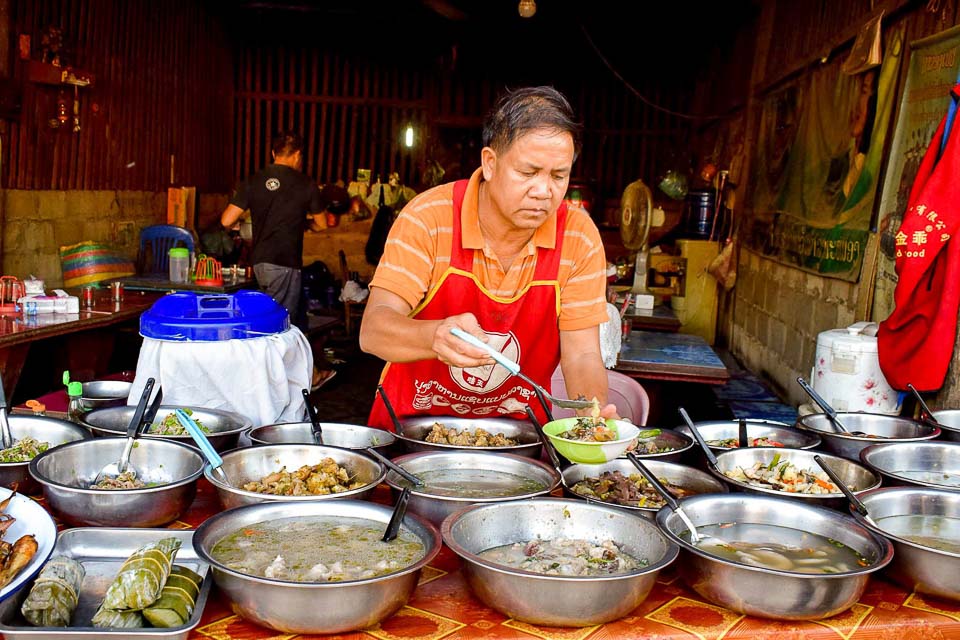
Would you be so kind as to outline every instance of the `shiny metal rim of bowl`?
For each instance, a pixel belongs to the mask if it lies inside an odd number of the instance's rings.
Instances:
[[[884,568],[892,561],[894,553],[892,543],[884,537],[873,532],[870,528],[860,525],[853,519],[836,511],[821,506],[792,502],[787,499],[760,495],[747,496],[748,500],[769,503],[765,506],[787,510],[798,509],[825,516],[832,520],[841,519],[851,519],[850,525],[859,528],[875,542],[882,553],[875,562],[868,566],[844,572],[822,574],[793,572],[746,564],[708,553],[675,533],[666,522],[675,514],[671,508],[665,507],[658,512],[656,520],[662,532],[682,549],[704,559],[743,570],[806,580],[836,579],[872,573]],[[729,500],[733,501],[745,498],[744,494],[715,494],[687,498],[689,502],[700,500]],[[777,526],[785,526],[759,518],[753,523]],[[695,527],[707,526],[694,521]],[[684,524],[681,529],[687,530]]]
[[[507,575],[524,576],[555,582],[615,582],[662,570],[677,559],[679,552],[678,546],[665,536],[666,550],[663,557],[656,562],[640,567],[631,572],[604,576],[558,576],[532,572],[491,562],[465,548],[455,540],[451,530],[456,522],[471,513],[479,510],[498,507],[507,502],[493,505],[476,504],[458,511],[445,519],[441,527],[443,541],[453,552],[462,558],[490,570]],[[533,498],[529,502],[544,503],[554,503],[563,506],[569,504],[578,505],[574,508],[583,508],[599,510],[617,510],[605,505],[561,498],[545,498]],[[635,517],[623,511],[618,512],[628,517]],[[650,521],[643,519],[639,520],[650,525]]]
[[[467,419],[448,416],[430,416],[425,418],[409,419],[401,419],[400,427],[394,435],[399,440],[405,444],[426,447],[438,451],[485,451],[501,453],[514,453],[519,450],[538,448],[541,444],[536,427],[530,423],[524,421],[499,418],[477,419]],[[407,429],[416,429],[428,423],[431,425],[436,422],[449,423],[455,428],[461,423],[473,425],[472,429],[483,428],[494,435],[505,426],[511,427],[510,431],[517,431],[512,435],[504,432],[505,437],[513,437],[517,435],[526,435],[528,440],[515,445],[501,446],[488,446],[484,447],[427,442],[424,438],[411,437],[403,432]],[[484,426],[482,422],[489,422],[489,426]],[[460,427],[460,429],[466,428],[470,431],[470,427]],[[425,429],[425,433],[429,433],[429,429]]]
[[[595,478],[605,471],[619,471],[624,474],[639,472],[628,459],[617,459],[610,462],[601,464],[574,464],[562,470],[562,476],[565,483],[564,491],[577,499],[592,503],[651,515],[656,513],[663,506],[643,507],[604,501],[598,498],[577,493],[573,490],[575,484],[588,478]],[[645,460],[644,465],[659,478],[667,478],[671,484],[681,488],[687,488],[693,485],[701,486],[708,485],[715,491],[699,492],[695,495],[710,493],[729,493],[728,485],[707,472],[685,465],[657,460]],[[675,478],[690,480],[686,483]]]
[[[455,451],[451,452],[421,452],[406,454],[393,459],[394,464],[406,468],[402,463],[426,457],[442,457],[457,456],[461,454],[471,455],[501,457],[513,461],[518,465],[526,465],[535,467],[551,477],[552,483],[549,487],[540,491],[512,496],[486,497],[481,498],[473,497],[444,496],[421,491],[414,486],[409,486],[411,495],[442,502],[468,502],[472,504],[496,503],[533,497],[552,492],[560,483],[560,476],[553,467],[541,461],[514,454],[486,452],[482,451],[472,452]],[[401,486],[397,481],[398,474],[388,470],[385,474],[383,481],[393,489],[398,491],[407,486],[407,482]],[[439,466],[432,469],[444,468]]]
[[[759,493],[773,497],[779,497],[790,500],[798,499],[811,501],[836,500],[845,501],[845,497],[841,492],[818,494],[793,493],[771,489],[739,481],[729,477],[721,470],[724,459],[747,458],[757,458],[768,453],[773,455],[780,454],[806,460],[806,468],[823,473],[812,457],[818,454],[824,461],[854,468],[870,476],[873,480],[867,487],[852,489],[854,495],[879,487],[882,481],[880,475],[866,466],[837,455],[805,449],[795,449],[780,447],[752,447],[726,450],[717,454],[718,468],[708,467],[713,475],[743,491]],[[801,466],[792,460],[793,466]]]
[[[254,444],[262,445],[283,444],[313,444],[312,434],[313,426],[310,422],[288,422],[263,425],[251,429],[247,435]],[[324,445],[329,446],[340,446],[354,450],[363,450],[369,446],[376,449],[382,449],[394,444],[398,439],[395,434],[388,431],[366,426],[341,423],[321,422],[320,423],[324,436],[329,432],[332,436],[344,431],[352,433],[361,434],[368,432],[377,432],[376,437],[383,437],[384,441],[364,446],[352,447],[340,445]],[[309,432],[309,440],[267,440],[260,438],[262,433],[281,432],[286,430],[303,431],[305,436]]]
[[[92,410],[83,417],[83,425],[94,432],[100,432],[112,435],[125,435],[127,427],[136,407],[129,405],[125,405],[118,407],[106,407]],[[251,428],[252,424],[250,420],[238,413],[221,410],[170,404],[163,404],[158,410],[156,420],[163,420],[163,417],[179,408],[190,409],[195,417],[203,422],[203,413],[214,416],[218,421],[227,420],[239,426],[228,429],[219,430],[210,425],[205,425],[209,430],[208,437],[215,437],[237,435]],[[164,435],[145,432],[139,437],[194,442],[188,433],[177,435]],[[98,424],[90,421],[101,415],[111,416],[115,414],[122,414],[117,419],[117,425]]]
[[[16,422],[23,420],[40,423],[40,421],[47,422],[54,422],[56,427],[69,431],[73,431],[77,435],[76,439],[66,441],[55,444],[51,442],[47,451],[74,442],[78,442],[94,438],[91,433],[81,425],[70,422],[44,416],[12,415],[8,417],[12,433],[18,431],[16,427]],[[26,466],[33,459],[19,462],[0,462],[0,469],[8,469],[20,466]],[[41,441],[44,441],[34,435],[28,437],[33,437]],[[16,440],[23,439],[14,437]],[[38,457],[43,454],[39,454],[34,458]]]
[[[773,436],[788,448],[810,449],[817,448],[821,443],[821,437],[814,432],[800,429],[785,423],[763,419],[743,419],[748,429],[748,435],[756,438]],[[705,421],[694,424],[705,441],[723,439],[717,436],[738,437],[739,420],[724,420],[722,421]],[[780,434],[786,434],[792,439],[796,439],[801,446],[796,446],[785,443],[778,439],[784,437]],[[687,425],[677,426],[676,431],[688,437],[693,437]],[[740,447],[725,447],[717,445],[711,445],[707,442],[709,447],[716,452],[735,449]]]
[[[342,586],[361,585],[398,577],[420,570],[435,558],[443,545],[439,531],[426,520],[410,513],[404,515],[404,519],[411,518],[423,529],[430,538],[429,543],[420,538],[424,543],[425,551],[424,557],[404,569],[371,578],[333,582],[303,582],[275,579],[251,575],[228,568],[211,555],[212,549],[220,540],[213,541],[208,552],[207,532],[224,519],[241,520],[248,516],[248,511],[268,511],[262,518],[253,522],[240,524],[233,530],[259,522],[287,517],[338,516],[370,520],[356,504],[384,509],[388,520],[382,523],[387,524],[392,508],[368,502],[346,500],[342,501],[313,502],[308,505],[298,505],[297,513],[284,513],[290,507],[289,503],[265,502],[237,507],[215,514],[199,525],[194,532],[194,548],[198,555],[209,564],[223,572],[242,579],[269,585],[279,585],[299,587],[310,589],[335,589]],[[324,507],[319,513],[310,513],[314,506]],[[339,511],[339,513],[327,513],[323,511]],[[402,529],[412,530],[404,525]],[[277,512],[274,518],[270,516]]]
[[[305,495],[299,496],[274,495],[244,490],[238,486],[225,484],[219,476],[213,473],[213,469],[209,463],[203,465],[202,474],[216,489],[227,491],[236,495],[268,502],[312,502],[332,498],[349,498],[369,490],[384,481],[386,474],[386,468],[378,461],[364,456],[369,463],[377,466],[380,470],[375,480],[360,487],[336,494]],[[275,444],[255,447],[245,447],[234,449],[222,455],[225,462],[232,456],[242,455],[247,452],[252,452],[256,449],[265,449],[269,447],[281,447],[285,444]],[[323,449],[340,449],[353,455],[362,455],[356,450],[328,445],[316,445],[293,443],[292,446],[303,447],[315,447]]]
[[[186,485],[196,481],[202,475],[204,468],[203,458],[195,448],[178,442],[164,441],[158,446],[173,446],[183,448],[196,456],[199,462],[197,470],[185,477],[174,482],[134,489],[94,489],[65,484],[53,480],[42,475],[39,470],[39,462],[50,455],[67,449],[71,447],[82,446],[88,442],[97,442],[97,439],[79,440],[54,447],[32,459],[28,469],[31,476],[37,481],[43,484],[61,488],[83,494],[142,494],[163,492],[175,487]],[[108,459],[102,463],[106,465],[116,460]]]
[[[856,421],[858,416],[870,418],[893,419],[903,422],[914,424],[920,435],[908,437],[882,436],[877,437],[859,436],[845,433],[835,428],[828,430],[817,428],[808,423],[813,419],[824,419],[829,422],[826,414],[821,413],[799,416],[796,423],[797,428],[821,435],[846,441],[854,441],[862,443],[901,442],[920,442],[937,438],[941,433],[941,429],[927,425],[918,421],[900,416],[852,412],[838,412],[837,417],[849,431],[861,431],[869,433],[865,430],[847,422],[851,420]]]
[[[951,558],[960,558],[960,552],[953,552],[923,545],[893,534],[878,526],[873,525],[851,506],[850,508],[851,514],[860,524],[878,535],[904,545],[923,551],[941,555]],[[869,503],[871,497],[880,497],[894,494],[913,495],[935,498],[942,496],[948,499],[957,499],[956,494],[940,490],[933,487],[880,487],[871,490],[860,496],[861,501],[865,500]],[[899,515],[919,516],[928,515],[942,515],[940,514],[904,513]]]
[[[900,475],[884,466],[876,459],[886,454],[893,455],[899,453],[900,464],[907,464],[905,459],[907,453],[914,454],[924,451],[934,452],[939,451],[952,453],[960,461],[960,443],[948,441],[936,441],[902,442],[898,441],[877,443],[866,447],[860,451],[860,459],[865,466],[890,481],[901,483],[906,486],[923,487],[953,492],[960,492],[960,486],[933,483],[928,481],[915,479]],[[960,474],[960,464],[956,469],[956,473]],[[921,465],[922,460],[914,464]]]
[[[661,438],[666,440],[665,444],[678,444],[675,448],[666,451],[651,453],[646,453],[635,450],[637,456],[644,459],[648,458],[653,459],[660,457],[675,456],[680,456],[691,450],[697,444],[692,436],[671,429],[652,427],[638,427],[641,431],[653,429],[659,429],[662,433],[650,439],[657,443]]]

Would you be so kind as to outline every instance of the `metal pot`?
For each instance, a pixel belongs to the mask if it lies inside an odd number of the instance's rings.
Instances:
[[[696,527],[734,522],[772,525],[813,533],[848,546],[871,562],[868,566],[846,572],[830,574],[808,574],[776,570],[744,564],[713,555],[688,542],[687,527],[672,509],[664,508],[657,515],[657,522],[669,539],[680,546],[679,575],[691,588],[708,601],[739,613],[761,617],[786,620],[816,620],[832,616],[846,610],[858,601],[866,587],[870,574],[888,565],[893,557],[893,548],[889,541],[877,536],[848,516],[833,510],[784,499],[753,494],[698,495],[683,500],[683,509]]]
[[[940,435],[941,430],[911,419],[889,415],[849,412],[837,413],[837,417],[846,429],[852,432],[864,432],[866,436],[847,434],[838,429],[826,414],[810,414],[798,417],[796,426],[821,437],[823,450],[854,460],[858,460],[860,451],[870,445],[891,441],[902,442],[910,442],[935,439]]]
[[[882,477],[886,485],[924,487],[950,491],[960,492],[960,444],[938,441],[904,442],[876,444],[864,448],[859,454],[863,463]]]
[[[199,421],[209,432],[206,436],[216,451],[221,452],[237,447],[240,434],[252,426],[249,420],[237,413],[196,407],[186,407],[179,405],[161,405],[157,414],[157,421],[161,421],[169,414],[180,408],[190,410],[194,419]],[[83,418],[83,423],[95,436],[116,436],[125,434],[135,411],[136,406],[122,406],[99,409],[89,412]],[[192,437],[187,433],[180,435],[158,435],[145,432],[139,437],[146,439],[165,439],[195,447]]]
[[[82,383],[81,405],[85,411],[108,407],[125,405],[132,387],[132,382],[117,380],[99,380]]]
[[[780,443],[786,448],[807,449],[813,449],[820,445],[821,439],[818,435],[807,431],[801,431],[785,423],[761,419],[744,419],[748,440],[766,437]],[[707,442],[739,437],[740,420],[725,420],[721,421],[709,421],[694,423],[703,438]],[[676,427],[676,431],[692,439],[693,435],[686,425]],[[717,454],[735,447],[724,447],[707,444],[713,452]]]
[[[16,441],[27,436],[49,444],[51,449],[65,443],[92,438],[91,434],[81,426],[72,422],[44,416],[16,415],[8,415],[8,421],[12,436]],[[15,485],[20,493],[37,494],[41,492],[41,487],[28,473],[29,461],[21,462],[0,463],[0,486],[9,487]]]
[[[324,445],[360,450],[371,447],[387,457],[392,457],[397,439],[393,434],[387,431],[370,427],[347,424],[321,422]],[[247,435],[254,445],[287,444],[314,444],[312,423],[307,422],[298,422],[294,423],[280,423],[253,428]]]
[[[465,451],[469,452],[484,451],[512,454],[535,458],[540,457],[541,443],[537,429],[534,425],[526,421],[497,418],[473,419],[439,416],[423,416],[401,419],[401,426],[396,435],[408,452],[434,451],[439,452]],[[517,439],[519,444],[501,447],[476,447],[431,443],[424,441],[437,421],[448,428],[472,431],[481,428],[492,434],[502,433],[506,437]]]

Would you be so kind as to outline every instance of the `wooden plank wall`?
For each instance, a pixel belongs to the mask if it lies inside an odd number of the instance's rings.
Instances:
[[[270,161],[270,137],[275,131],[289,127],[303,133],[307,147],[304,170],[322,183],[353,180],[357,168],[371,168],[374,176],[397,170],[405,184],[418,185],[432,142],[436,140],[438,127],[480,128],[483,116],[505,86],[517,86],[502,78],[445,73],[429,68],[391,67],[389,62],[370,63],[315,49],[289,49],[254,46],[239,51],[235,83],[234,180],[241,180]],[[577,176],[595,181],[600,197],[618,200],[625,185],[639,177],[652,184],[672,160],[683,164],[690,133],[689,123],[646,106],[608,73],[599,78],[579,78],[556,84],[567,95],[585,126],[585,144],[576,169]],[[649,97],[674,110],[687,111],[692,90],[653,92]],[[427,133],[410,151],[400,144],[407,123]]]
[[[2,183],[9,189],[99,189],[163,191],[171,182],[171,159],[173,155],[173,183],[196,186],[203,191],[228,191],[232,181],[232,51],[219,23],[196,0],[180,0],[112,2],[108,0],[12,0],[13,47],[21,33],[32,37],[32,57],[40,59],[40,35],[47,25],[61,26],[70,47],[72,64],[95,73],[95,85],[79,89],[81,132],[73,133],[70,125],[54,130],[47,123],[55,112],[59,88],[28,81],[25,63],[14,54],[11,74],[23,87],[23,108],[19,121],[3,124]],[[73,87],[64,88],[72,112]]]

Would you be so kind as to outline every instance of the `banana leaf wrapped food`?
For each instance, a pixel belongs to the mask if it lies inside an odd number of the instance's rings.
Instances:
[[[133,553],[124,563],[106,592],[102,607],[116,611],[133,610],[141,610],[153,604],[159,597],[170,572],[174,557],[182,544],[178,538],[170,537],[145,545]]]
[[[21,606],[21,613],[31,625],[42,627],[69,627],[71,617],[78,604],[81,585],[86,573],[84,567],[74,559],[64,556],[57,556],[50,559],[41,571]]]
[[[142,628],[147,626],[146,622],[141,612],[136,610],[124,610],[120,611],[108,609],[104,607],[104,603],[101,604],[91,621],[92,626],[100,628]]]
[[[181,626],[187,623],[192,616],[202,581],[202,577],[193,571],[183,566],[174,565],[158,600],[142,611],[143,615],[152,626],[165,628]]]

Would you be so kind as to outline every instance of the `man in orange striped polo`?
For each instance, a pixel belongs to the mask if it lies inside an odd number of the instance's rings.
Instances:
[[[580,127],[566,98],[552,87],[530,87],[513,91],[502,97],[484,122],[481,167],[467,180],[436,186],[413,199],[394,223],[372,282],[360,333],[361,349],[388,361],[381,380],[387,397],[400,417],[411,415],[524,418],[527,404],[533,408],[541,422],[546,417],[530,386],[497,364],[486,353],[451,334],[451,328],[460,327],[520,364],[521,370],[548,390],[551,376],[559,361],[570,397],[582,396],[607,402],[607,379],[599,346],[599,325],[608,321],[605,297],[605,256],[599,233],[586,211],[567,206],[563,201],[580,143]],[[392,430],[392,423],[378,395],[368,424]],[[615,408],[607,405],[603,415],[614,415]]]

